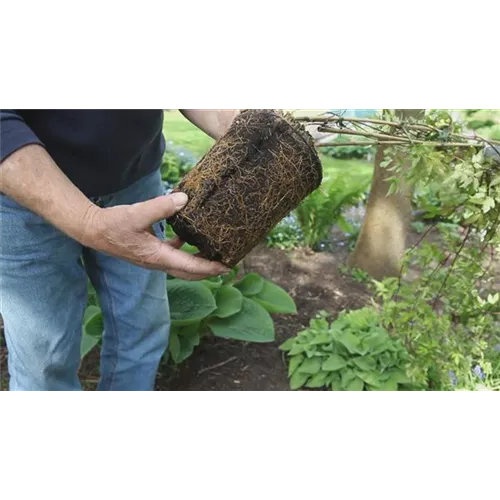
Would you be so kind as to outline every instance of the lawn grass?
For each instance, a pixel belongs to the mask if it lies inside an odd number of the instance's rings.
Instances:
[[[166,140],[171,141],[175,144],[183,147],[200,157],[206,153],[214,144],[214,140],[207,135],[182,116],[178,110],[164,111],[164,119],[163,132]]]
[[[176,110],[164,112],[164,123],[163,130],[166,140],[190,150],[194,154],[200,157],[206,153],[214,143],[212,139],[182,116],[180,112]],[[373,173],[373,167],[371,163],[365,161],[355,160],[341,160],[332,158],[320,153],[320,156],[324,171],[324,176],[334,175],[343,172],[346,176],[370,179]],[[294,115],[300,116],[309,115],[316,116],[326,110],[294,110]]]

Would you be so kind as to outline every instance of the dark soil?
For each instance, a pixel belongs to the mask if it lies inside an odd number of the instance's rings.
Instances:
[[[155,388],[159,391],[203,391],[215,390],[220,391],[242,390],[249,391],[280,391],[289,389],[286,368],[282,354],[277,347],[284,341],[306,327],[319,310],[326,310],[335,314],[346,308],[361,308],[369,298],[364,286],[339,271],[339,265],[344,264],[347,256],[346,250],[340,249],[337,254],[325,253],[306,253],[303,249],[290,253],[260,246],[245,259],[244,270],[257,272],[286,289],[297,303],[298,315],[274,316],[276,329],[276,342],[269,344],[251,344],[207,337],[189,360],[176,369],[165,364],[160,367]],[[98,379],[99,355],[97,349],[87,357],[82,365],[80,376],[85,390],[96,390]],[[6,390],[7,384],[6,350],[0,342],[0,370],[1,389]]]
[[[306,253],[302,250],[288,254],[280,250],[261,247],[252,252],[245,260],[245,271],[258,273],[286,289],[296,301],[298,312],[296,316],[275,316],[276,340],[273,344],[250,344],[213,338],[207,338],[189,360],[177,369],[163,366],[158,375],[157,390],[207,390],[228,391],[232,390],[269,391],[280,391],[289,389],[286,366],[281,352],[278,347],[281,343],[309,325],[309,320],[321,310],[326,310],[335,314],[346,308],[357,308],[365,305],[369,297],[363,285],[340,273],[338,267],[346,261],[347,253],[343,251],[337,254],[323,253]]]

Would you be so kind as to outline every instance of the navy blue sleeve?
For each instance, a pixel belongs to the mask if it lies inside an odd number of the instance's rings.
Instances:
[[[37,144],[43,146],[43,144],[33,131],[27,125],[19,112],[15,110],[0,110],[0,163],[17,150],[28,144]]]

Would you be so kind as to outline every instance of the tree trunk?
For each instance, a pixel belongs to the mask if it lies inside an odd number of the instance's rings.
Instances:
[[[362,269],[377,280],[392,276],[400,275],[402,260],[406,247],[406,239],[409,225],[411,221],[413,187],[401,182],[398,193],[387,196],[391,182],[387,180],[393,173],[379,165],[384,159],[385,146],[379,146],[375,159],[375,168],[370,195],[368,200],[366,213],[356,246],[348,261],[349,267]],[[396,110],[396,114],[402,118],[421,118],[426,110]],[[402,168],[408,168],[407,164]]]

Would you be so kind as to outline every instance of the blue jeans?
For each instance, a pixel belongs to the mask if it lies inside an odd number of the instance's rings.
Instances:
[[[104,318],[104,329],[98,390],[127,391],[153,391],[158,366],[167,347],[170,325],[166,275],[162,272],[150,271],[84,247],[8,197],[0,194],[0,312],[3,316],[8,352],[8,362],[10,377],[10,390],[21,391],[82,390],[78,376],[83,315],[87,298],[87,275],[97,291]],[[125,190],[93,201],[103,207],[141,202],[163,194],[160,172],[156,171]],[[156,235],[163,239],[163,223],[158,223],[155,228]]]

